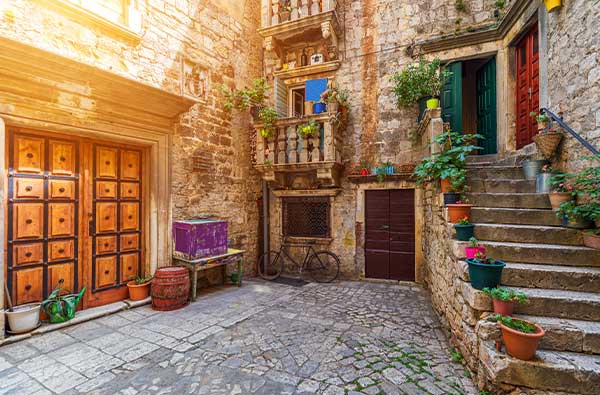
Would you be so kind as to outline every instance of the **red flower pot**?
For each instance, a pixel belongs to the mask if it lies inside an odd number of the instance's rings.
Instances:
[[[145,282],[147,283],[137,285],[134,281],[129,281],[127,285],[129,292],[129,296],[132,301],[136,301],[145,299],[149,296],[150,288],[150,282]]]
[[[499,314],[503,316],[512,316],[512,315],[514,311],[514,301],[504,301],[493,299],[493,305],[494,313]]]
[[[449,204],[447,206],[448,210],[449,222],[453,223],[457,223],[461,219],[466,217],[466,218],[470,219],[470,215],[472,206],[471,204]]]
[[[502,338],[508,354],[516,358],[523,360],[531,360],[534,356],[542,337],[544,336],[545,332],[542,327],[525,320],[521,320],[528,323],[534,325],[536,329],[536,333],[529,334],[518,331],[505,326],[501,322],[499,325],[502,331]]]
[[[440,182],[441,190],[443,193],[447,193],[451,192],[451,181],[448,179],[441,179]]]
[[[600,249],[600,235],[591,235],[586,233],[582,233],[583,237],[583,244],[588,247],[596,249]]]
[[[478,247],[465,247],[466,258],[476,258],[478,252],[480,252],[485,255],[486,249],[484,246],[480,246]]]

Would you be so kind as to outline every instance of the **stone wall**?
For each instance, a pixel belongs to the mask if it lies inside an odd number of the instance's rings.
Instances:
[[[260,22],[260,0],[151,0],[139,2],[143,20],[138,39],[124,38],[118,29],[92,23],[88,19],[70,14],[59,7],[35,0],[7,0],[0,3],[0,35],[33,46],[47,50],[68,58],[180,95],[182,91],[182,61],[201,66],[209,75],[208,89],[198,104],[180,118],[175,127],[171,142],[171,187],[171,208],[173,220],[207,215],[230,220],[230,237],[236,246],[248,249],[246,271],[253,274],[259,225],[257,200],[260,194],[260,181],[250,163],[249,116],[224,113],[219,89],[221,85],[240,88],[246,85],[260,73],[262,58],[261,40],[256,30]]]
[[[600,4],[594,1],[580,0],[563,0],[562,9],[547,16],[548,76],[548,107],[555,112],[562,111],[566,123],[598,149],[600,149],[600,87],[600,43],[597,24],[600,19]],[[566,162],[567,169],[574,170],[581,168],[588,163],[576,160],[591,153],[572,137],[566,137],[562,145],[562,162]]]

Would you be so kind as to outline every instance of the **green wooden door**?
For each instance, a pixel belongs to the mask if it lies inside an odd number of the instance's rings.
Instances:
[[[462,62],[456,62],[448,65],[446,69],[452,73],[451,77],[446,80],[441,92],[441,97],[442,117],[444,121],[449,123],[453,131],[462,132],[462,70],[463,66]]]
[[[496,82],[496,62],[494,57],[477,71],[476,79],[477,111],[477,132],[485,137],[477,143],[484,149],[479,154],[495,154],[497,151],[497,141]]]

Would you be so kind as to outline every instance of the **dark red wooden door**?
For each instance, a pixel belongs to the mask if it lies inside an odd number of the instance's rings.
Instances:
[[[538,30],[537,25],[518,42],[516,49],[516,59],[517,63],[516,68],[517,74],[516,78],[517,92],[517,149],[531,143],[534,135],[537,134],[537,124],[534,118],[530,116],[530,113],[539,111],[539,51]]]
[[[365,273],[367,278],[391,279],[405,281],[415,281],[415,255],[414,190],[407,189],[405,190],[382,190],[366,192],[365,233]]]

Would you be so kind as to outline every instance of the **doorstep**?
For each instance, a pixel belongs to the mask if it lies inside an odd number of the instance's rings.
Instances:
[[[9,344],[13,343],[35,336],[50,332],[109,315],[133,308],[140,307],[150,303],[151,301],[151,296],[145,299],[137,301],[126,300],[78,311],[73,319],[63,323],[52,324],[42,322],[42,325],[38,328],[28,333],[5,337],[4,339],[0,339],[0,347]]]

